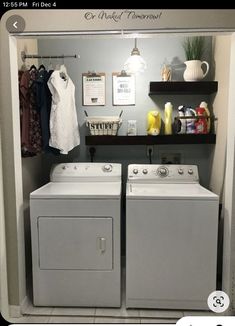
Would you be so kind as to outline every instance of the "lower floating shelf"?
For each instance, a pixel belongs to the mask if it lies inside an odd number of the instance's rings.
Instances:
[[[99,145],[152,145],[180,144],[216,144],[216,134],[175,134],[173,135],[166,135],[150,136],[146,135],[132,136],[86,136],[85,140],[85,144],[89,146],[94,145],[92,146]]]

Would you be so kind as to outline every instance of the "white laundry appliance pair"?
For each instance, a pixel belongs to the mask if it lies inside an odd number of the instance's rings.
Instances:
[[[216,287],[217,234],[218,224],[218,196],[200,186],[197,167],[181,165],[129,165],[126,192],[126,306],[130,308],[202,309],[207,309],[207,297]],[[97,163],[68,163],[56,165],[51,171],[51,182],[31,193],[30,200],[33,271],[33,288],[34,306],[88,306],[119,307],[121,303],[120,243],[121,195],[121,164]]]

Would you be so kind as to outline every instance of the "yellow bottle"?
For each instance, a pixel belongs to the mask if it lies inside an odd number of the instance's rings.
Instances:
[[[167,135],[171,135],[172,133],[172,114],[173,108],[171,102],[167,102],[165,105],[165,109],[164,113],[165,119],[165,134]]]
[[[149,111],[147,117],[148,126],[147,129],[147,134],[150,135],[158,135],[160,133],[161,125],[161,115],[159,111],[155,110],[151,111]]]

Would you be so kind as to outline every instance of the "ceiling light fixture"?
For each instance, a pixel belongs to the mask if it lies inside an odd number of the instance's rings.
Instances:
[[[127,73],[131,73],[135,74],[137,73],[144,72],[147,66],[145,61],[140,54],[140,52],[138,48],[137,47],[137,40],[135,37],[135,45],[131,53],[131,55],[126,61],[124,64],[124,69]]]

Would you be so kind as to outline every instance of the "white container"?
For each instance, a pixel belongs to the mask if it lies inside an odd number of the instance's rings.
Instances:
[[[194,60],[184,61],[186,68],[183,75],[185,81],[195,81],[202,80],[208,73],[209,69],[209,65],[206,61]],[[202,69],[202,65],[206,65],[206,69],[205,74]]]

